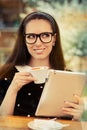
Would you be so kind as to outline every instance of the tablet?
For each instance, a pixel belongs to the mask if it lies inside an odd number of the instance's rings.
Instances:
[[[77,102],[74,96],[72,95],[76,94],[80,96],[81,96],[83,89],[87,81],[87,75],[84,73],[79,72],[63,71],[54,70],[50,70],[48,76],[48,77],[45,84],[41,97],[36,110],[35,115],[38,116],[50,117],[54,117],[67,116],[63,114],[61,108],[64,107],[64,101],[68,101],[77,103]]]

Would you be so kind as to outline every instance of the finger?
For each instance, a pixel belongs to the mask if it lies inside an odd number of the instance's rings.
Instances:
[[[19,79],[20,80],[37,80],[30,74],[32,73],[21,72],[20,73],[16,73],[14,78],[17,80]]]
[[[82,114],[83,113],[79,110],[74,109],[70,108],[72,109],[68,108],[62,108],[63,113],[65,114],[72,115],[74,117],[78,116],[79,118]]]
[[[80,109],[68,108],[63,107],[62,110],[64,111],[76,113],[78,112],[78,114],[81,110]]]
[[[17,76],[24,76],[22,75],[28,76],[32,74],[28,72],[18,72],[14,74]]]
[[[83,104],[83,99],[79,96],[75,94],[74,97],[77,101],[79,105],[80,104]]]
[[[19,80],[28,81],[37,80],[35,78],[30,75],[31,76],[23,76],[19,77]]]
[[[75,103],[71,102],[65,101],[65,104],[67,108],[72,108],[79,109],[79,105]]]

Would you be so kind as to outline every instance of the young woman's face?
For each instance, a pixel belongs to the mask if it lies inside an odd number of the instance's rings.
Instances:
[[[53,33],[50,23],[46,20],[40,19],[34,19],[36,20],[31,20],[26,26],[25,34],[27,34],[25,38],[27,47],[29,52],[31,56],[31,58],[36,59],[42,60],[43,59],[49,59],[49,56],[52,50],[52,48],[55,43],[56,36],[51,35],[50,33]],[[38,35],[39,34],[41,35]]]

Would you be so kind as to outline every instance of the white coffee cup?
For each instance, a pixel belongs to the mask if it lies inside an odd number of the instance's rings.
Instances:
[[[34,83],[37,84],[45,83],[48,73],[48,67],[46,66],[40,66],[38,67],[32,67],[30,71],[30,72],[32,75],[33,76],[34,76],[36,80],[35,79]]]

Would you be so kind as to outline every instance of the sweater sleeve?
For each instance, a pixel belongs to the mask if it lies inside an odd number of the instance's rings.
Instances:
[[[0,106],[4,98],[8,88],[10,84],[10,81],[8,80],[3,79],[2,81],[0,78]]]

